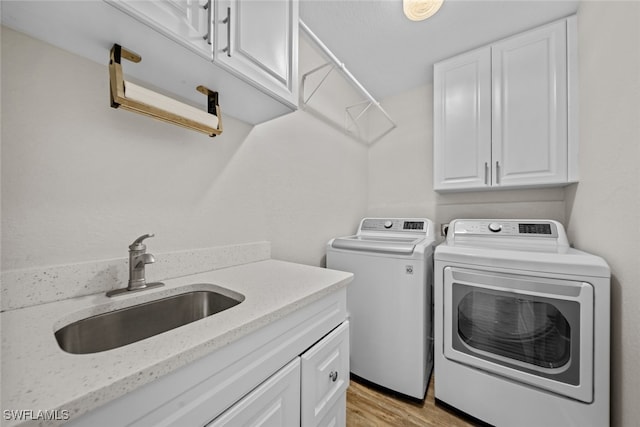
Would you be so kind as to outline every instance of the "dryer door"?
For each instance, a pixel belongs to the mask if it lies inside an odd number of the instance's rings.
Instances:
[[[594,314],[593,287],[590,283],[492,272],[453,267],[446,267],[444,273],[444,355],[449,359],[589,403],[593,400],[593,334]]]

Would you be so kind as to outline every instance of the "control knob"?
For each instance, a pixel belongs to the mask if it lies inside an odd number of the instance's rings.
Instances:
[[[387,229],[391,228],[393,224],[393,222],[389,220],[388,220],[384,222],[384,227]]]
[[[488,229],[492,232],[500,232],[502,228],[502,225],[498,223],[491,223],[488,225]]]

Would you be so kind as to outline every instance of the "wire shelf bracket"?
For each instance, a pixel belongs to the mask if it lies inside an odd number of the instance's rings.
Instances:
[[[353,75],[346,67],[310,29],[300,18],[299,27],[319,49],[329,61],[302,74],[300,96],[300,108],[312,114],[326,123],[361,142],[372,145],[395,129],[397,125],[380,104]],[[356,103],[344,106],[344,123],[341,124],[310,104],[311,100],[325,83],[334,70],[338,71],[347,82],[354,87],[364,100]],[[382,128],[371,135],[372,120],[371,116],[374,110],[384,123]]]

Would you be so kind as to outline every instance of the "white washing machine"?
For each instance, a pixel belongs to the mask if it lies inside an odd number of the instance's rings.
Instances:
[[[569,247],[565,230],[559,222],[544,220],[454,220],[450,225],[446,241],[436,248],[434,257],[435,329],[435,398],[485,422],[498,426],[609,426],[610,269],[602,258]]]
[[[333,239],[327,244],[327,267],[354,273],[354,279],[347,289],[347,307],[350,318],[350,364],[352,373],[366,380],[391,390],[419,399],[424,398],[433,365],[432,315],[434,226],[431,220],[410,218],[397,219],[365,218],[361,222],[356,235]]]

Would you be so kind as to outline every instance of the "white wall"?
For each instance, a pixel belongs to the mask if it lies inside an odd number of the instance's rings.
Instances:
[[[297,112],[290,115],[256,126],[247,139],[246,143],[252,160],[251,169],[244,167],[237,171],[255,186],[254,197],[260,199],[266,240],[272,241],[272,254],[274,258],[315,265],[324,265],[325,245],[330,238],[340,235],[352,234],[366,210],[366,172],[367,168],[366,147],[356,142],[304,112]]]
[[[640,123],[640,3],[633,1],[586,1],[580,3],[578,12],[580,89],[580,158],[581,178],[579,183],[566,191],[568,233],[577,247],[597,254],[607,259],[612,271],[612,302],[611,405],[613,426],[636,426],[640,419],[640,308]]]
[[[149,251],[165,252],[265,240],[271,240],[273,257],[321,266],[326,241],[338,233],[350,233],[366,210],[366,148],[300,111],[254,127],[223,114],[224,133],[212,139],[204,135],[109,106],[108,67],[87,60],[3,27],[2,40],[2,269],[6,270],[126,256],[127,246],[136,236],[153,231],[157,236],[148,242]]]
[[[439,223],[446,223],[453,219],[465,217],[472,218],[486,217],[491,218],[549,218],[564,222],[564,192],[563,188],[494,191],[440,194],[433,191],[433,88],[431,84],[382,100],[382,105],[399,126],[374,145],[369,152],[369,216],[406,216],[427,217]]]

